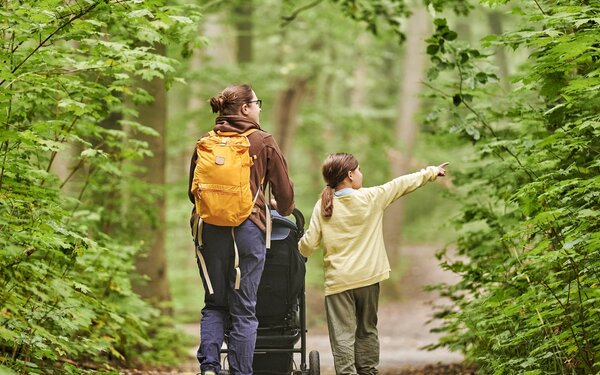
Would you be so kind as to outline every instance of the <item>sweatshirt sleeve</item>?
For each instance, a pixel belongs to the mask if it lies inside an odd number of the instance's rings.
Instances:
[[[384,184],[374,188],[376,196],[375,199],[384,209],[402,196],[407,194],[426,184],[427,182],[436,180],[439,171],[438,167],[434,166],[428,166],[418,172],[398,177]]]
[[[320,220],[319,219],[321,214],[320,211],[320,200],[315,206],[312,213],[309,226],[305,233],[299,242],[299,250],[302,255],[306,257],[310,256],[314,251],[318,249],[320,244],[322,235],[321,228]]]
[[[285,159],[276,142],[269,136],[269,139],[273,141],[266,144],[269,149],[269,158],[267,166],[267,173],[275,201],[277,202],[277,212],[283,216],[289,215],[295,207],[294,196],[294,191],[293,184],[289,176],[287,164]]]

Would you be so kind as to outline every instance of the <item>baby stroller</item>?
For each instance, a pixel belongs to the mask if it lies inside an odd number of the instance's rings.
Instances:
[[[320,375],[319,351],[311,351],[308,356],[308,367],[306,360],[306,313],[304,279],[306,271],[304,257],[298,252],[298,242],[304,231],[304,217],[298,209],[294,209],[293,214],[296,223],[272,210],[271,248],[267,250],[265,265],[258,291],[256,311],[259,324],[253,363],[254,374],[261,375],[291,374],[298,375]],[[294,360],[294,354],[299,354],[300,360],[299,366]],[[227,353],[226,349],[222,349],[221,353]]]

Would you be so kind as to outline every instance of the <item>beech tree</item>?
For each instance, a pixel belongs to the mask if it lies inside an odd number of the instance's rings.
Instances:
[[[135,185],[130,161],[141,158],[148,153],[147,145],[130,132],[154,134],[149,128],[134,120],[116,122],[112,128],[99,125],[114,114],[132,115],[124,100],[140,103],[149,101],[148,92],[135,86],[135,80],[159,77],[172,83],[175,60],[162,56],[151,48],[139,46],[138,41],[155,42],[170,37],[184,41],[189,39],[195,11],[166,6],[159,1],[91,1],[65,2],[57,0],[27,2],[6,0],[1,3],[0,28],[3,42],[0,46],[0,211],[0,298],[2,309],[0,315],[0,371],[10,373],[9,368],[20,373],[75,373],[80,368],[107,368],[130,363],[174,360],[178,345],[175,333],[164,332],[168,342],[160,341],[148,333],[156,327],[158,311],[141,300],[131,289],[133,258],[143,247],[131,228],[144,216],[138,211],[107,210],[107,206],[99,205],[103,196],[122,190],[126,182]],[[147,197],[148,185],[140,183],[126,195],[118,195],[132,207],[139,206]],[[51,171],[57,155],[62,153],[75,159],[67,164],[68,173],[55,174]],[[110,235],[101,224],[111,222]],[[123,201],[113,201],[115,207],[122,207]],[[67,147],[78,152],[65,153]]]

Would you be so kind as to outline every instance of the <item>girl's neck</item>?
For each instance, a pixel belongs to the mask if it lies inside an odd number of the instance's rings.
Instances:
[[[351,181],[349,181],[346,179],[343,181],[335,187],[335,190],[336,192],[347,188],[353,188],[352,185]]]

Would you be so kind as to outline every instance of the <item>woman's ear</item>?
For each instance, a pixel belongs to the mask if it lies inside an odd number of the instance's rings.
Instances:
[[[242,104],[242,107],[241,105],[240,110],[243,115],[247,115],[249,113],[248,106],[247,104]]]

